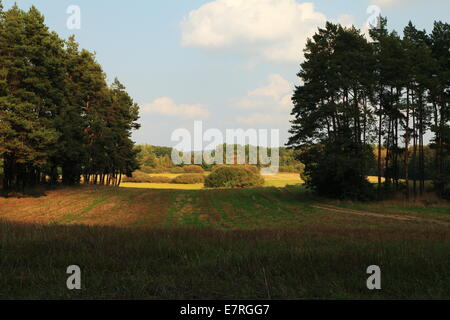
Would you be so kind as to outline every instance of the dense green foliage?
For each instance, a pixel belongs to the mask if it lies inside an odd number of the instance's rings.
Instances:
[[[188,173],[190,170],[185,168],[191,165],[174,166],[176,165],[171,161],[172,148],[147,145],[141,145],[137,147],[138,153],[138,158],[141,170],[147,173]],[[282,172],[301,172],[304,167],[302,163],[295,158],[296,152],[297,151],[283,147],[279,149],[280,166],[279,171]],[[227,147],[233,148],[235,158],[237,158],[238,150],[237,145],[223,145],[224,150],[223,163],[226,163],[226,156],[225,151]],[[209,165],[204,163],[200,166],[207,171],[211,171],[216,164]],[[250,159],[248,158],[250,146],[246,145],[244,148],[246,155],[245,159],[248,164]],[[191,155],[192,161],[190,162],[194,163],[195,152]],[[266,150],[267,154],[271,155],[271,150]],[[259,163],[254,166],[260,167],[264,167]],[[213,157],[216,151],[217,150],[212,150]]]
[[[256,174],[259,174],[260,172],[260,168],[257,167],[259,166],[253,165],[227,165],[223,164],[221,165],[214,165],[212,168],[212,170],[213,172],[222,167],[228,166],[235,167],[242,167]]]
[[[364,200],[370,200],[374,199],[373,186],[367,179],[363,172],[367,172],[367,165],[375,160],[372,150],[369,146],[365,146],[363,150],[355,150],[355,146],[350,143],[330,143],[326,142],[323,144],[317,144],[310,147],[301,155],[301,160],[308,164],[305,169],[304,173],[301,175],[307,186],[316,191],[321,195],[333,198],[344,198]],[[353,154],[358,154],[360,157],[352,157]]]
[[[147,145],[141,145],[137,147],[138,153],[138,160],[143,171],[150,173],[159,173],[157,171],[159,168],[162,173],[166,169],[175,167],[171,159],[172,148],[166,147],[162,147]],[[155,172],[151,172],[153,168],[157,170]]]
[[[138,129],[138,107],[127,94],[123,85],[116,79],[110,87],[106,82],[106,77],[96,60],[94,54],[79,48],[73,37],[66,41],[59,38],[56,33],[49,31],[40,12],[33,6],[26,13],[16,5],[5,12],[0,2],[0,155],[3,161],[3,189],[8,190],[22,190],[26,187],[44,182],[71,184],[79,183],[82,175],[85,182],[104,184],[119,184],[121,174],[131,174],[138,166],[134,144],[130,138],[132,129]]]
[[[222,166],[213,171],[205,180],[205,187],[210,188],[240,188],[262,186],[264,182],[263,177],[259,173],[255,173],[248,169],[244,167],[240,166]]]
[[[406,196],[409,196],[410,177],[412,179],[414,196],[424,193],[426,174],[426,148],[424,142],[425,135],[430,132],[434,133],[434,139],[430,147],[434,151],[433,170],[428,170],[437,192],[442,194],[449,185],[450,179],[449,143],[450,139],[450,73],[450,25],[436,21],[432,34],[417,30],[411,23],[405,28],[403,39],[395,31],[388,32],[386,19],[380,17],[378,26],[369,31],[373,42],[368,40],[359,30],[329,23],[308,41],[305,51],[305,60],[298,75],[304,83],[296,88],[293,98],[294,106],[292,113],[295,117],[288,146],[301,151],[298,157],[305,165],[305,178],[308,186],[326,196],[365,198],[371,193],[365,177],[376,168],[379,195],[383,189],[381,177],[385,178],[384,191],[400,190],[402,177],[406,185]],[[372,154],[375,150],[377,154],[375,166]]]
[[[124,177],[122,182],[131,183],[147,183],[166,184],[170,183],[179,184],[200,184],[205,182],[205,176],[201,173],[192,173],[182,174],[173,178],[165,176],[153,176],[142,171],[138,170],[133,173],[131,177]]]
[[[201,166],[193,165],[188,165],[183,167],[184,172],[189,173],[203,173],[204,171],[204,170]]]
[[[423,169],[423,175],[425,180],[433,180],[436,176],[437,171],[436,166],[436,151],[433,145],[427,145],[423,147],[423,158],[424,162]],[[414,159],[414,149],[411,145],[408,149],[408,158],[406,164],[408,167],[408,176],[409,180],[414,180],[418,181],[420,177],[419,172],[415,167],[413,159]],[[375,162],[372,162],[367,174],[370,176],[378,176],[378,165],[377,161],[378,157],[377,146],[373,146],[375,157]],[[403,158],[403,161],[399,161],[397,170],[399,171],[399,179],[405,179],[406,177],[405,162]],[[381,148],[381,164],[385,163],[387,151],[386,148]],[[450,166],[448,166],[444,169],[450,170]]]
[[[172,179],[168,177],[160,176],[151,176],[141,171],[137,170],[132,175],[132,177],[124,177],[122,182],[141,183],[171,183]]]
[[[203,174],[195,173],[187,173],[189,174],[185,174],[175,177],[172,181],[172,183],[179,184],[200,184],[205,182],[205,177]]]

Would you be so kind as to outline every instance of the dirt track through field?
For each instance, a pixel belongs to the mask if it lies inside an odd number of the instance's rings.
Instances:
[[[450,223],[438,220],[432,219],[426,219],[417,217],[409,216],[391,215],[361,211],[351,209],[343,208],[327,205],[314,205],[313,207],[318,209],[335,212],[337,213],[350,214],[369,217],[382,218],[393,219],[402,221],[421,222],[433,223],[448,226],[450,226]]]

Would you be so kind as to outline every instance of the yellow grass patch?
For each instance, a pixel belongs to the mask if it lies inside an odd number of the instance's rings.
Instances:
[[[132,188],[153,189],[161,189],[186,190],[199,190],[203,189],[204,185],[202,184],[182,184],[160,183],[123,183],[122,182],[121,187],[126,188]]]
[[[376,176],[369,176],[368,178],[369,182],[374,183],[378,183],[378,177]],[[385,179],[383,176],[381,179],[382,183],[386,182],[385,181]]]
[[[120,187],[127,188],[159,189],[188,190],[200,190],[204,188],[204,184],[182,184],[160,183],[122,183]],[[264,175],[265,182],[264,186],[269,187],[284,187],[290,185],[295,185],[303,183],[299,173],[280,173],[273,175]],[[163,174],[149,174],[149,176],[156,177],[165,177],[173,179],[183,174],[161,173]],[[207,176],[211,173],[209,172],[205,172],[204,175]]]

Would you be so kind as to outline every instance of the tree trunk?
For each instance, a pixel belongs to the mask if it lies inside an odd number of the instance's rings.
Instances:
[[[406,187],[406,192],[405,190],[407,200],[409,200],[409,192],[410,194],[409,187],[409,167],[408,169],[409,163],[409,142],[410,138],[409,119],[409,110],[410,106],[409,95],[409,87],[407,90],[407,104],[406,115],[405,136],[405,141],[404,162],[404,172]]]

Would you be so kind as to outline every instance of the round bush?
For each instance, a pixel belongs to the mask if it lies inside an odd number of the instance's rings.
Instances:
[[[132,177],[125,177],[123,178],[123,182],[142,183],[149,183],[150,181],[150,176],[147,174],[141,171],[135,171],[134,173],[133,171]]]
[[[141,171],[136,171],[133,173],[133,177],[129,178],[130,177],[124,177],[123,182],[140,183],[171,183],[172,180],[168,177],[160,176],[150,176],[147,174]]]
[[[150,175],[148,183],[171,183],[172,179],[168,177],[162,176],[151,176]]]
[[[147,166],[142,166],[140,170],[141,171],[148,174],[153,173],[154,173],[154,171],[155,169],[151,167]]]
[[[170,168],[169,171],[170,173],[175,174],[180,174],[185,172],[183,168],[181,167],[173,167],[175,168]]]
[[[260,173],[260,169],[255,165],[244,165],[244,168],[248,170],[249,170],[255,174],[259,175]]]
[[[215,171],[220,168],[225,167],[233,167],[244,168],[256,174],[258,174],[260,173],[260,169],[255,165],[246,164],[242,165],[231,165],[223,164],[213,165],[212,171]]]
[[[145,173],[150,174],[159,174],[164,173],[168,170],[161,168],[144,167],[142,167],[141,170],[142,171]]]
[[[172,183],[177,184],[198,184],[203,183],[205,182],[205,178],[203,174],[185,174],[177,177],[172,180]]]
[[[184,166],[183,169],[185,173],[204,173],[204,169],[200,166],[194,165],[186,165],[188,166]]]
[[[240,188],[262,186],[264,182],[263,177],[259,173],[255,173],[248,169],[243,166],[223,166],[214,170],[205,180],[205,187],[210,188]]]

